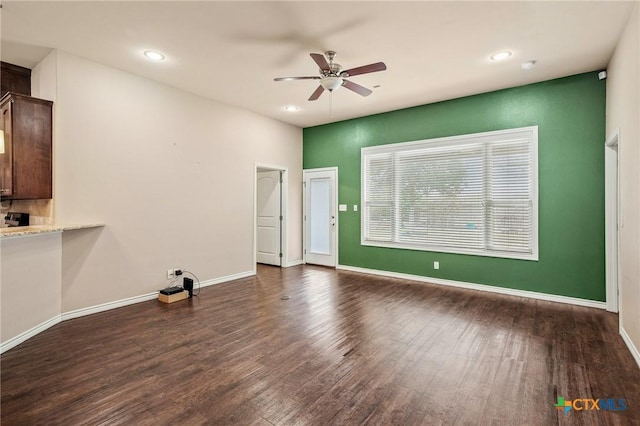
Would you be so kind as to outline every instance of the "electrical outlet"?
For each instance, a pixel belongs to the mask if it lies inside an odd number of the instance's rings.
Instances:
[[[171,279],[175,278],[175,276],[174,269],[170,269],[168,270],[167,271],[167,279]]]
[[[439,261],[434,261],[434,264],[433,265],[434,269],[438,270],[440,266],[439,263]]]

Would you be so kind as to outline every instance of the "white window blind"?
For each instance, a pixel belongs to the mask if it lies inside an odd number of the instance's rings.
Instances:
[[[362,149],[362,245],[381,246],[537,260],[537,126],[517,129],[372,147]]]

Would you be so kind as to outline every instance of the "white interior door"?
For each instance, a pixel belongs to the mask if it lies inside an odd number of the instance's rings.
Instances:
[[[305,230],[304,235],[305,239],[304,255],[305,263],[315,264],[335,267],[337,259],[336,247],[337,233],[337,168],[326,169],[304,170],[304,226]]]
[[[257,211],[256,246],[256,261],[259,263],[281,266],[281,222],[282,218],[281,209],[281,171],[263,171],[257,173],[257,189],[256,193]]]

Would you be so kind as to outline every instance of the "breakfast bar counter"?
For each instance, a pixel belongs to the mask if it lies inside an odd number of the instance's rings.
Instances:
[[[5,238],[12,238],[29,236],[60,232],[99,227],[105,226],[105,223],[94,223],[90,224],[55,225],[42,225],[26,226],[14,227],[0,228],[0,239]]]

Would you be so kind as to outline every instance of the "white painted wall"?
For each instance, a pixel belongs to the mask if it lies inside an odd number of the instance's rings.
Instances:
[[[607,92],[607,136],[611,135],[616,129],[620,128],[619,153],[620,181],[619,185],[622,222],[620,232],[620,272],[619,276],[620,296],[620,323],[622,331],[627,335],[635,348],[636,361],[640,362],[637,351],[640,346],[640,248],[638,244],[640,240],[640,59],[640,4],[636,4],[608,67]]]
[[[57,77],[57,51],[54,50],[32,69],[31,78],[31,95],[34,97],[49,100],[54,102],[56,101]]]
[[[301,259],[301,231],[302,129],[196,96],[159,83],[59,51],[55,55],[56,85],[54,167],[55,218],[57,224],[106,222],[104,230],[64,234],[62,242],[62,313],[70,311],[148,293],[166,286],[166,269],[180,267],[194,272],[202,281],[253,271],[253,183],[255,162],[281,164],[289,169],[289,262]],[[40,82],[52,80],[40,75]]]
[[[0,239],[1,254],[0,285],[0,342],[4,343],[52,319],[59,320],[61,305],[61,233],[50,233],[35,236]]]

